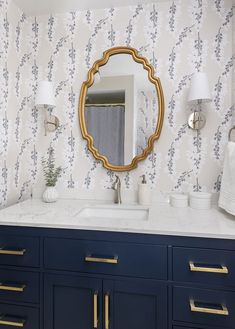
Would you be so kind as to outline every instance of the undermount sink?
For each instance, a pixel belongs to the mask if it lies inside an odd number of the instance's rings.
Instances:
[[[78,213],[76,217],[78,218],[85,219],[97,219],[102,220],[106,219],[129,220],[138,220],[136,221],[148,220],[149,212],[149,208],[147,207],[143,207],[136,205],[137,206],[117,205],[98,205],[94,206],[87,206],[81,209],[79,213]]]

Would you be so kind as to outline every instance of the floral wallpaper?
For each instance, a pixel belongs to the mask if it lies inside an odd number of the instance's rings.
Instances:
[[[149,137],[156,131],[156,127],[158,119],[158,97],[154,84],[152,88],[138,89],[136,94],[137,102],[137,112],[136,119],[137,123],[136,136],[136,154],[141,154],[147,146]]]
[[[164,2],[127,7],[33,17],[27,17],[9,0],[0,0],[0,208],[29,197],[33,189],[43,189],[44,185],[41,168],[41,157],[46,154],[49,146],[55,147],[58,164],[63,166],[63,175],[58,185],[61,194],[74,195],[81,198],[106,197],[114,178],[114,173],[104,169],[101,164],[93,159],[81,137],[78,121],[78,101],[81,84],[86,78],[87,72],[95,60],[101,57],[103,51],[114,46],[123,45],[135,47],[141,54],[150,60],[162,82],[165,98],[165,119],[161,137],[146,161],[142,162],[134,172],[120,174],[124,190],[132,192],[136,190],[139,176],[145,173],[150,184],[155,192],[202,190],[218,192],[220,187],[224,151],[228,138],[228,131],[231,126],[232,113],[235,109],[232,83],[235,52],[233,45],[233,9],[232,0],[171,0]],[[208,73],[212,95],[212,102],[202,107],[208,120],[206,125],[198,134],[187,127],[187,117],[193,109],[187,102],[187,96],[193,72],[203,70]],[[57,105],[53,112],[60,118],[60,127],[55,133],[44,136],[43,123],[44,113],[33,106],[38,80],[48,79],[54,82]]]

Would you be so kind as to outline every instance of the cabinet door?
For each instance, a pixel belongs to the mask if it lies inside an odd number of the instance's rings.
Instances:
[[[44,292],[45,303],[44,320],[44,329],[101,329],[102,327],[102,318],[101,314],[102,308],[102,280],[86,277],[51,275],[45,275]]]
[[[103,288],[103,300],[104,310],[103,315],[104,329],[167,329],[167,288],[164,284],[151,281],[139,280],[131,279],[133,280],[115,280],[113,281],[105,280]]]

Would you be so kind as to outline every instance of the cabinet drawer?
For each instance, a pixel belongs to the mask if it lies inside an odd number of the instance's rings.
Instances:
[[[19,306],[4,304],[0,304],[0,328],[3,329],[15,328],[34,329],[39,329],[39,316],[38,311],[37,309]]]
[[[231,251],[217,250],[204,249],[188,248],[179,248],[175,247],[173,250],[173,278],[175,281],[192,282],[197,282],[209,284],[228,285],[235,285],[235,264],[234,260],[235,256],[235,252]]]
[[[210,325],[214,327],[234,328],[235,318],[235,293],[215,290],[199,289],[180,287],[173,287],[173,319],[176,321],[180,321],[197,324],[204,325]]]
[[[10,235],[0,236],[0,265],[26,266],[33,267],[39,267],[39,239],[37,238],[26,237],[22,237]]]
[[[138,244],[119,243],[79,240],[74,240],[50,238],[46,238],[44,242],[44,264],[47,269],[58,269],[72,271],[76,271],[92,273],[99,273],[115,275],[120,275],[141,277],[163,279],[167,278],[167,248],[163,246]]]
[[[21,302],[38,303],[39,301],[39,274],[30,272],[22,272],[16,271],[0,270],[0,300],[17,301]]]

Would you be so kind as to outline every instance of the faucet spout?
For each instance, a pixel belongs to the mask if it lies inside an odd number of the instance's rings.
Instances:
[[[112,188],[115,192],[115,196],[114,201],[115,204],[120,204],[122,203],[121,194],[121,182],[120,178],[116,175],[116,179],[112,187]]]

